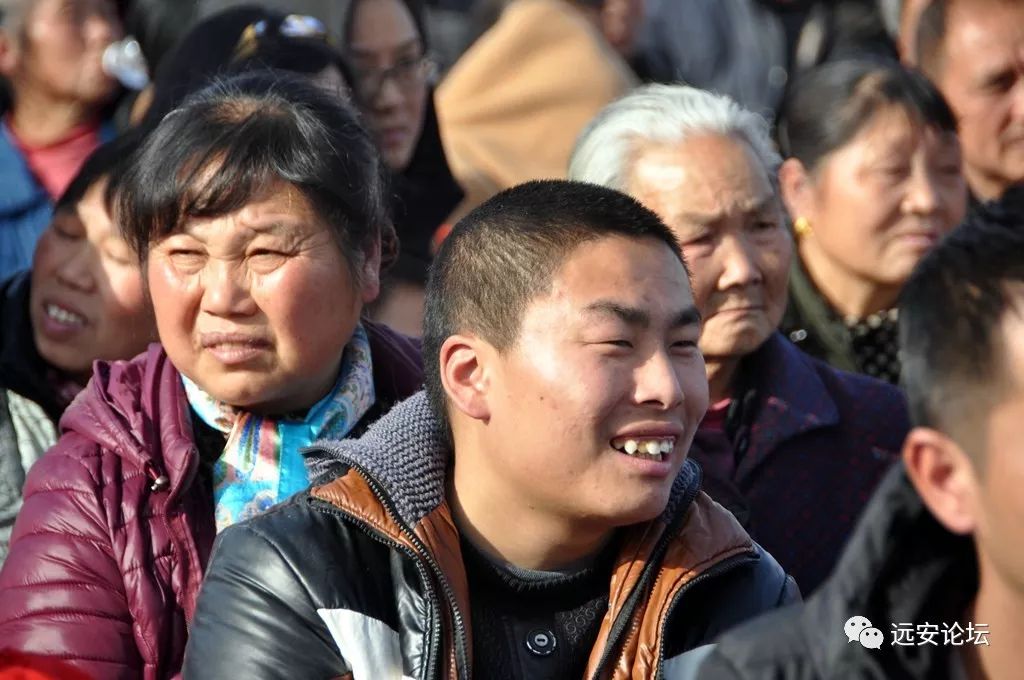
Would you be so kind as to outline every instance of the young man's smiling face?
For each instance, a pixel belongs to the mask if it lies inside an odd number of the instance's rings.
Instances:
[[[479,488],[512,513],[520,511],[611,528],[653,519],[665,509],[670,490],[708,403],[708,389],[703,358],[698,347],[700,324],[685,267],[667,244],[655,238],[607,236],[576,247],[553,275],[550,289],[531,301],[524,311],[516,343],[504,351],[484,352],[487,421],[477,468]]]

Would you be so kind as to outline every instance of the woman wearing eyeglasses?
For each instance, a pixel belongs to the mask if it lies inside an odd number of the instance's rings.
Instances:
[[[377,295],[382,247],[393,238],[385,206],[379,156],[351,106],[302,77],[266,73],[241,76],[199,92],[165,117],[133,156],[117,197],[117,213],[146,277],[160,343],[129,362],[97,363],[90,384],[64,414],[61,439],[29,473],[6,564],[0,572],[0,647],[67,660],[96,678],[169,678],[179,673],[195,603],[217,531],[259,513],[309,485],[326,461],[301,454],[314,439],[356,437],[384,411],[419,388],[423,372],[417,343],[362,319],[362,307]]]
[[[422,294],[428,264],[431,258],[431,240],[463,198],[463,192],[450,171],[442,144],[433,102],[433,83],[436,67],[429,57],[422,6],[415,0],[352,0],[344,25],[344,50],[350,68],[355,99],[392,175],[394,220],[401,247],[399,260],[389,279],[385,280],[381,299],[372,310],[373,317],[403,332],[420,335],[422,321]]]

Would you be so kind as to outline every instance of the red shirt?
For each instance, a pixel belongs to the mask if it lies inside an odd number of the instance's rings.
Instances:
[[[90,154],[101,144],[100,124],[96,122],[83,124],[71,130],[65,138],[59,141],[41,146],[32,146],[19,139],[12,126],[9,117],[4,123],[16,147],[24,158],[29,169],[53,200],[59,199]]]

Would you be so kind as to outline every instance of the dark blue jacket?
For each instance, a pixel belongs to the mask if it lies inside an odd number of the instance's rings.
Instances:
[[[52,215],[52,199],[30,170],[23,156],[16,146],[6,125],[1,125],[0,130],[0,279],[5,279],[18,271],[30,268],[36,243],[39,237],[48,224]],[[101,141],[108,141],[116,135],[112,124],[105,124],[100,131]]]
[[[904,396],[898,389],[879,380],[840,371],[803,353],[777,332],[756,351],[743,360],[726,425],[737,460],[731,479],[705,477],[705,491],[735,514],[747,531],[794,577],[805,596],[814,590],[829,575],[858,518],[882,477],[897,458],[910,425]],[[701,444],[707,441],[707,434],[699,431],[690,454],[708,470],[713,469]]]

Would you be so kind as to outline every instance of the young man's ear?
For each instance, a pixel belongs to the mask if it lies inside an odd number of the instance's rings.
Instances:
[[[488,358],[493,355],[493,348],[479,337],[468,335],[455,335],[449,337],[441,346],[439,360],[442,383],[452,408],[473,419],[485,421],[490,418],[490,407],[488,399],[491,384]]]
[[[959,445],[946,435],[934,429],[919,427],[912,430],[908,435],[903,447],[903,459],[908,476],[927,507],[940,523],[953,533],[964,535],[973,533],[977,527],[977,495],[978,484],[973,463]]]

